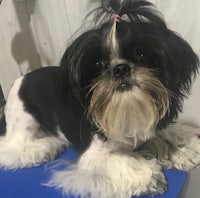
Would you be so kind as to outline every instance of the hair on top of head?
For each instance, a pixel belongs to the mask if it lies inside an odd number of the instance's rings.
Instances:
[[[158,26],[166,28],[166,25],[160,14],[155,8],[153,4],[145,0],[90,0],[91,3],[95,3],[96,8],[91,11],[88,16],[92,14],[93,14],[95,23],[99,23],[97,22],[108,24],[108,27],[106,24],[107,30],[105,30],[105,41],[106,39],[105,45],[107,49],[109,49],[112,58],[119,58],[121,53],[120,47],[120,43],[118,41],[118,29],[125,25],[121,25],[120,22],[134,23],[141,22],[154,24]],[[118,23],[119,25],[116,24]]]
[[[160,26],[166,27],[166,25],[162,17],[162,15],[155,7],[152,3],[145,0],[90,0],[90,3],[95,4],[95,8],[87,15],[93,15],[94,17],[94,22],[97,23],[103,23],[111,21],[114,21],[115,14],[122,16],[127,15],[124,18],[128,19],[130,21],[137,21],[150,22],[156,24]]]

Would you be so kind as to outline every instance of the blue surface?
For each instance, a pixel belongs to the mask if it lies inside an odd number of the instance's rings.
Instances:
[[[50,177],[51,173],[47,168],[47,166],[52,163],[48,163],[40,166],[27,169],[22,169],[14,171],[2,170],[0,168],[0,198],[63,198],[62,191],[54,188],[49,188],[40,184],[47,182],[49,177]],[[185,172],[174,170],[166,170],[165,174],[168,181],[168,192],[161,196],[156,196],[156,198],[177,198],[184,184],[187,177],[187,173]],[[58,159],[63,159],[74,160],[78,157],[76,153],[73,149],[69,149],[62,154]],[[149,198],[147,195],[142,197],[136,197],[139,198]],[[73,196],[69,196],[66,198],[74,198]]]

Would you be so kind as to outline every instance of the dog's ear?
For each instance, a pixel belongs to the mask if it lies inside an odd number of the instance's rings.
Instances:
[[[170,50],[169,53],[169,63],[168,61],[170,71],[171,73],[171,86],[173,86],[175,92],[177,92],[185,96],[190,92],[191,84],[197,73],[199,65],[199,61],[198,57],[195,53],[190,45],[182,38],[177,34],[171,31],[170,32],[166,38],[167,45],[169,46],[168,50]]]
[[[167,32],[162,39],[162,48],[158,54],[162,54],[164,62],[162,66],[166,68],[161,69],[163,73],[161,78],[164,79],[164,84],[169,90],[171,94],[170,108],[168,113],[163,120],[161,120],[158,127],[163,128],[161,127],[165,126],[176,118],[177,118],[179,112],[181,112],[184,98],[188,96],[190,92],[191,85],[198,71],[199,65],[199,61],[198,57],[195,53],[190,45],[179,35],[171,30],[167,30]]]
[[[90,82],[95,76],[95,63],[100,59],[101,53],[101,33],[100,29],[96,29],[85,32],[76,39],[72,42],[72,44],[68,47],[63,56],[60,65],[60,77],[59,82],[58,84],[63,88],[63,92],[67,92],[65,90],[70,87],[77,96],[80,97],[81,90],[82,91],[84,91],[84,88],[87,87]]]

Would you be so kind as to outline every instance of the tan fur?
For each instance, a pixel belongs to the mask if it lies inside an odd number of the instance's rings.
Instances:
[[[116,22],[114,22],[111,28],[110,32],[108,32],[106,40],[107,47],[110,49],[111,57],[111,59],[115,58],[119,58],[120,56],[120,47],[118,42],[117,35],[116,26],[117,26]]]
[[[132,79],[131,81],[133,85],[132,89],[127,91],[122,92],[116,91],[116,87],[119,83],[108,74],[104,74],[99,78],[95,84],[92,89],[93,93],[89,109],[89,112],[98,126],[106,135],[112,139],[123,142],[128,142],[134,144],[130,141],[138,141],[134,143],[136,147],[140,141],[145,141],[153,136],[155,127],[160,119],[165,115],[168,109],[169,103],[169,93],[160,81],[155,77],[154,73],[151,69],[143,68],[137,68],[132,73]]]

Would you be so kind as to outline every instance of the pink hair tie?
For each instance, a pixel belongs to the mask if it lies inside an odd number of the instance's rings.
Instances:
[[[115,14],[114,21],[115,22],[120,22],[121,20],[121,16],[117,14]]]

